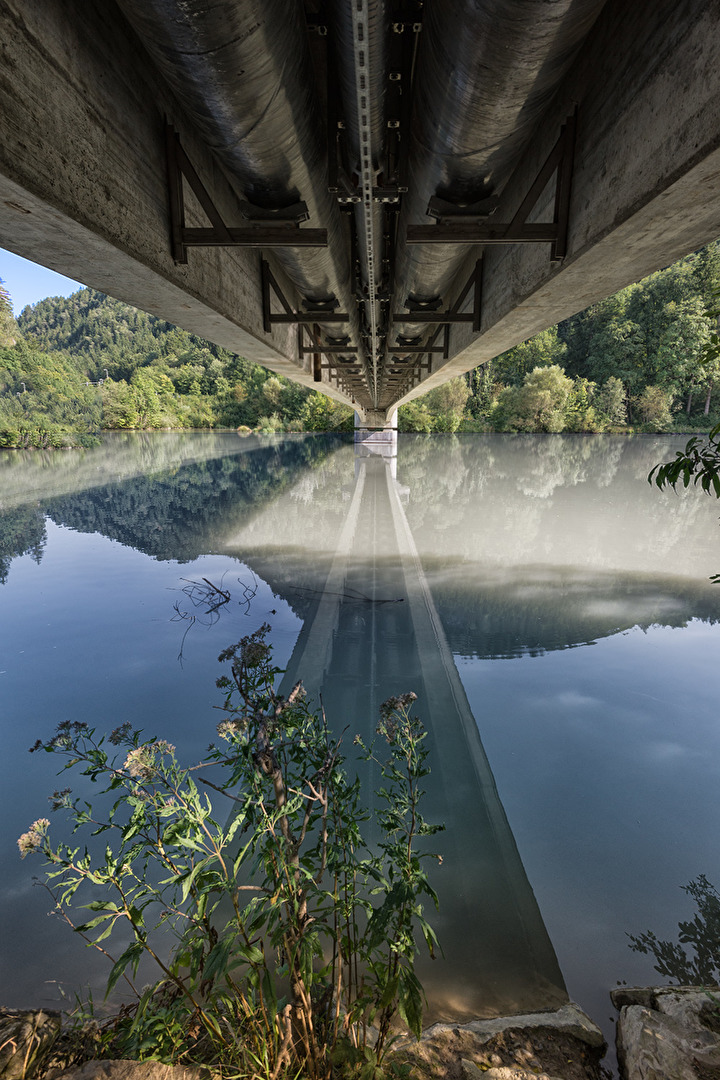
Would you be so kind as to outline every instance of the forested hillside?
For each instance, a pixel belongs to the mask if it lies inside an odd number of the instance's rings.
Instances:
[[[62,432],[74,430],[83,438],[101,429],[132,429],[246,427],[263,431],[336,429],[352,422],[352,412],[323,396],[299,386],[217,346],[93,290],[82,289],[67,298],[54,296],[24,309],[19,318],[15,334],[18,344],[0,347],[0,438],[6,446],[43,443],[43,423],[50,435],[45,444],[63,440]],[[57,388],[47,386],[47,372],[56,372]],[[64,396],[76,404],[73,416],[63,404]]]
[[[0,446],[63,445],[93,441],[101,429],[247,428],[259,431],[350,430],[352,412],[323,395],[305,389],[215,345],[91,289],[82,289],[68,298],[49,298],[25,309],[15,324],[7,292],[0,282]],[[398,426],[404,431],[667,431],[709,426],[718,419],[713,391],[720,378],[720,361],[708,362],[703,353],[715,323],[706,313],[715,304],[720,278],[720,252],[717,242],[527,341],[485,365],[401,407]]]
[[[720,382],[720,363],[702,355],[716,324],[707,312],[717,306],[720,283],[720,247],[717,242],[607,299],[507,352],[466,377],[470,394],[465,410],[484,430],[521,431],[595,431],[623,429],[627,424],[637,430],[665,431],[709,426],[720,418],[720,404],[712,396]]]

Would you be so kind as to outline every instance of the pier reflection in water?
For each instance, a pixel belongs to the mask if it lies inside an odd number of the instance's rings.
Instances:
[[[414,709],[428,729],[432,772],[426,782],[425,816],[429,821],[446,823],[445,832],[433,838],[433,849],[442,854],[443,864],[431,873],[431,881],[442,898],[439,913],[429,913],[443,949],[443,961],[419,960],[419,970],[428,998],[428,1020],[500,1015],[558,1007],[567,997],[559,967],[505,816],[482,744],[434,605],[401,502],[391,459],[369,452],[357,458],[354,489],[324,587],[318,590],[286,672],[287,690],[301,677],[311,696],[321,694],[330,722],[371,740],[382,700],[412,688],[419,696]],[[374,777],[363,778],[371,811]],[[290,541],[281,535],[274,542]]]
[[[0,456],[0,637],[3,734],[2,918],[7,935],[0,999],[8,1006],[56,1002],[43,980],[60,979],[70,994],[82,978],[102,986],[77,941],[43,919],[48,905],[29,882],[40,867],[18,862],[14,840],[44,810],[55,781],[52,762],[27,758],[26,747],[68,717],[111,729],[126,719],[177,744],[185,760],[196,760],[213,734],[215,657],[226,645],[269,619],[277,658],[322,695],[335,730],[371,734],[384,697],[414,688],[433,750],[427,816],[449,826],[431,845],[445,856],[433,878],[442,902],[435,922],[447,956],[423,968],[433,1012],[456,1016],[552,1006],[566,997],[553,946],[572,995],[600,1021],[607,1013],[607,988],[619,979],[652,981],[651,965],[628,950],[624,931],[653,925],[665,936],[675,927],[677,886],[714,867],[720,751],[716,720],[720,591],[706,580],[720,569],[716,503],[694,492],[662,497],[644,481],[650,466],[672,454],[679,440],[600,437],[403,437],[396,470],[381,460],[357,460],[352,444],[321,438],[239,440],[231,435],[113,439],[96,451]],[[237,594],[208,632],[195,625],[187,637],[182,667],[176,661],[185,625],[169,621],[185,580],[221,577]],[[238,580],[258,583],[248,614],[239,604]]]

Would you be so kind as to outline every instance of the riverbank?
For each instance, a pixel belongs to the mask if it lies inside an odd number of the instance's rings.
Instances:
[[[575,1005],[570,1003],[555,1011],[474,1021],[461,1025],[438,1023],[426,1030],[417,1042],[409,1036],[398,1043],[391,1058],[399,1066],[409,1066],[413,1080],[481,1080],[593,1080],[602,1078],[601,1061],[606,1048],[601,1030]],[[93,1041],[81,1031],[63,1030],[60,1012],[0,1010],[0,1079],[5,1080],[201,1080],[215,1070],[211,1068],[172,1066],[150,1061],[144,1062],[86,1059],[82,1052],[92,1054]]]
[[[611,1074],[603,1062],[606,1046],[601,1031],[577,1005],[569,1003],[556,1011],[473,1021],[462,1025],[438,1023],[428,1028],[417,1042],[409,1037],[401,1040],[391,1056],[399,1066],[409,1066],[413,1080],[606,1080]],[[663,986],[636,988],[621,987],[610,993],[618,1013],[618,1056],[621,1080],[715,1080],[720,1074],[720,1001],[717,988]],[[60,1012],[0,1010],[0,1079],[5,1080],[207,1080],[216,1073],[212,1067],[168,1065],[153,1061],[83,1059],[83,1044],[91,1054],[92,1039],[83,1041],[83,1032],[63,1031]]]

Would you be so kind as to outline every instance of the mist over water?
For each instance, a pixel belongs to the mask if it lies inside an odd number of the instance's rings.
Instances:
[[[611,1011],[606,992],[618,981],[657,982],[649,961],[628,950],[625,933],[652,928],[665,937],[691,912],[681,885],[703,872],[718,885],[718,830],[720,589],[707,579],[720,570],[718,503],[696,491],[659,493],[645,482],[649,469],[683,442],[666,437],[558,436],[400,436],[397,462],[358,457],[352,444],[334,437],[252,438],[175,434],[119,437],[94,450],[0,456],[0,696],[4,744],[1,908],[4,932],[0,1003],[11,1006],[50,1004],[82,982],[102,987],[104,967],[47,912],[50,899],[30,883],[41,864],[18,858],[14,839],[47,808],[46,797],[57,785],[52,759],[27,756],[27,747],[68,718],[109,730],[126,720],[174,743],[188,760],[199,757],[214,733],[216,656],[224,646],[268,620],[278,661],[323,696],[332,723],[371,734],[382,698],[415,688],[433,751],[427,815],[448,825],[434,846],[445,858],[433,880],[442,904],[435,920],[446,958],[421,965],[432,1015],[458,1018],[554,1006],[570,994],[601,1024]],[[205,577],[230,589],[234,600],[213,620],[192,606],[188,585]]]

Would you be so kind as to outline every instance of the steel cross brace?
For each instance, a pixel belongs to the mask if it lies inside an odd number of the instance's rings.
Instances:
[[[407,243],[466,244],[488,244],[551,243],[551,261],[561,261],[567,253],[570,197],[573,166],[577,108],[563,124],[558,140],[511,221],[503,224],[493,224],[468,221],[452,221],[452,216],[447,216],[437,225],[407,225]],[[527,223],[527,218],[555,172],[557,174],[553,223]]]
[[[172,255],[176,263],[187,264],[187,248],[193,246],[269,248],[280,247],[327,247],[327,229],[300,229],[292,220],[239,228],[227,226],[182,146],[177,132],[172,125],[166,122],[165,126],[171,232]],[[187,181],[211,224],[209,228],[186,227],[185,220],[183,178]]]
[[[392,323],[408,323],[417,322],[434,324],[435,328],[422,346],[394,346],[388,349],[390,356],[399,356],[411,354],[420,354],[412,369],[413,377],[425,369],[429,375],[432,371],[432,354],[442,354],[444,360],[449,358],[450,342],[450,328],[453,323],[471,323],[474,332],[479,332],[481,325],[482,283],[483,264],[481,259],[477,259],[471,276],[449,310],[438,312],[423,311],[417,312],[413,311],[391,315]],[[473,295],[473,309],[470,313],[459,311],[472,289]],[[438,347],[435,343],[443,331],[443,345]],[[400,361],[394,360],[389,363],[388,368],[394,368]],[[427,356],[426,363],[421,362],[423,356]]]
[[[478,259],[467,283],[451,308],[445,311],[410,311],[406,313],[393,313],[390,320],[394,323],[425,323],[448,327],[454,323],[471,323],[474,332],[479,332],[481,323],[482,279],[482,260]],[[465,301],[471,289],[473,289],[473,311],[461,313],[460,309]],[[403,350],[397,349],[396,351],[414,351],[411,349]],[[436,225],[428,228],[435,229]]]
[[[266,260],[261,259],[261,278],[263,326],[265,332],[269,334],[273,323],[311,325],[321,322],[326,323],[346,323],[350,320],[348,314],[327,310],[318,310],[302,312],[295,311],[285,296],[270,267]],[[283,308],[283,313],[272,312],[271,307],[272,292]]]

